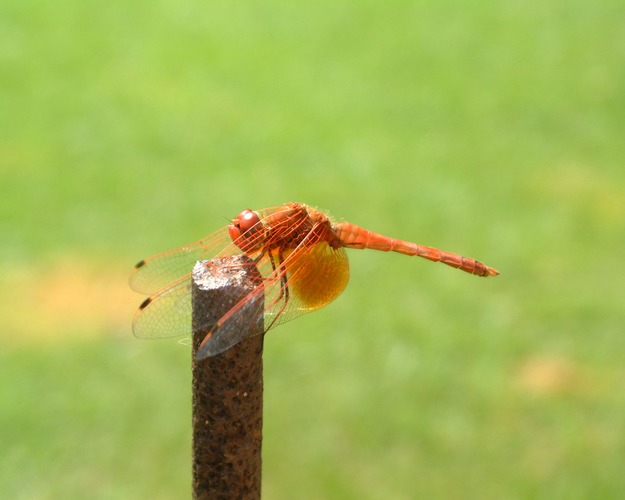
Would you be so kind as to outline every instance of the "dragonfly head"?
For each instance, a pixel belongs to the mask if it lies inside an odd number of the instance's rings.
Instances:
[[[252,253],[262,248],[264,242],[265,232],[265,227],[261,222],[258,214],[250,209],[245,209],[233,220],[228,229],[230,237],[237,247],[247,254]]]

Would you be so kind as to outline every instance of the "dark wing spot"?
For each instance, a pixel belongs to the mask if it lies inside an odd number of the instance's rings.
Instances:
[[[143,301],[139,307],[139,310],[143,310],[144,309],[151,303],[152,299],[149,297]]]
[[[139,269],[140,268],[146,264],[145,260],[142,260],[135,264],[135,269]]]

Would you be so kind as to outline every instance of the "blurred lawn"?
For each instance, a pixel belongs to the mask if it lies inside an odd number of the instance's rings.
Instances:
[[[190,350],[174,341],[139,342],[130,333],[131,314],[142,298],[127,291],[126,274],[138,258],[203,237],[245,207],[259,208],[293,200],[326,208],[339,217],[392,235],[476,257],[503,272],[498,279],[481,280],[437,265],[401,256],[351,251],[352,283],[333,306],[275,330],[267,337],[263,491],[265,498],[549,498],[618,498],[625,489],[625,262],[625,63],[625,4],[617,1],[334,2],[93,2],[4,0],[0,5],[0,405],[0,495],[4,498],[184,498],[190,495]]]

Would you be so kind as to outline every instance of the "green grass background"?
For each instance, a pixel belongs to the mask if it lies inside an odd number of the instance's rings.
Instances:
[[[108,322],[109,313],[68,326],[61,319],[75,317],[77,305],[59,294],[54,323],[39,301],[60,262],[71,286],[73,269],[88,267],[90,277],[122,276],[112,288],[126,294],[125,272],[141,257],[208,235],[245,207],[260,208],[294,200],[305,202],[377,231],[478,258],[502,271],[499,278],[483,280],[417,259],[371,252],[351,252],[352,281],[343,296],[328,308],[272,331],[265,341],[264,499],[619,498],[625,489],[625,3],[616,0],[460,1],[142,1],[2,0],[0,13],[0,300],[5,303],[0,320],[0,495],[4,498],[184,498],[190,496],[190,351],[174,341],[139,342],[130,333],[131,314],[142,298],[130,296]],[[107,312],[112,299],[104,293],[98,298]]]

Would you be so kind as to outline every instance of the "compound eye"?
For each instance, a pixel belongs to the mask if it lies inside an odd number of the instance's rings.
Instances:
[[[246,209],[239,214],[232,222],[228,228],[229,235],[236,246],[246,253],[251,253],[260,249],[263,243],[265,229],[260,222],[260,218],[258,214],[250,209]]]
[[[241,234],[244,234],[261,221],[257,213],[249,209],[245,209],[239,214],[237,218],[238,222],[238,226],[240,230]]]

